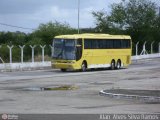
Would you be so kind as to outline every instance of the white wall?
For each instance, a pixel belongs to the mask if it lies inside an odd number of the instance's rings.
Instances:
[[[44,62],[37,62],[31,63],[33,62],[28,62],[24,63],[26,62],[22,63],[6,63],[2,64],[4,63],[0,64],[0,69],[1,71],[5,70],[3,71],[14,70],[26,70],[35,69],[39,69],[47,67],[51,67],[51,61],[48,61]]]

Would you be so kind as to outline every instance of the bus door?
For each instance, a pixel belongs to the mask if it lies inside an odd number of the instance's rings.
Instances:
[[[82,55],[82,50],[83,48],[82,43],[82,39],[78,39],[77,41],[76,39],[76,61],[79,61],[81,59]]]

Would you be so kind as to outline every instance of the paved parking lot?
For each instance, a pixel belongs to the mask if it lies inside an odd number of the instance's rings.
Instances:
[[[69,72],[63,73],[58,70],[35,71],[17,72],[0,72],[0,113],[97,113],[95,114],[104,113],[160,113],[160,103],[147,103],[143,101],[137,100],[118,99],[108,97],[100,96],[98,91],[105,89],[113,89],[146,90],[160,90],[160,58],[155,59],[151,59],[138,61],[138,62],[134,61],[128,68],[124,69],[111,71],[112,70],[99,70],[84,72]],[[67,85],[75,86],[77,89],[67,90],[60,90],[44,91],[39,88],[54,88]]]

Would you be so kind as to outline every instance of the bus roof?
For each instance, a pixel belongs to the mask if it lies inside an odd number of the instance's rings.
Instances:
[[[94,33],[96,34],[90,33],[86,33],[82,34],[77,34],[67,35],[63,35],[55,36],[55,38],[59,38],[70,39],[74,39],[85,38],[92,39],[90,38],[104,39],[131,39],[131,37],[127,35],[114,35],[106,34],[102,34]]]

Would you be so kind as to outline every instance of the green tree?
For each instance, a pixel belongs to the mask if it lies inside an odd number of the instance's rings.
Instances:
[[[104,11],[100,11],[96,12],[92,12],[93,15],[96,20],[96,26],[95,31],[98,32],[105,32],[103,33],[109,32],[110,28],[109,27],[108,17]]]
[[[95,32],[99,33],[103,33],[116,34],[122,34],[123,32],[124,31],[112,25],[112,21],[111,23],[110,18],[107,14],[107,11],[106,13],[103,9],[102,11],[94,12],[92,12],[93,15],[96,20],[96,23]]]
[[[153,33],[155,33],[155,29],[159,20],[155,18],[157,18],[156,9],[157,5],[156,7],[155,3],[148,0],[123,0],[119,3],[113,4],[111,6],[111,14],[109,15],[103,13],[105,12],[101,12],[97,14],[99,18],[101,17],[102,19],[97,19],[97,15],[96,17],[94,13],[93,15],[95,18],[98,24],[97,27],[99,27],[102,29],[108,28],[109,26],[110,30],[116,30],[115,33],[122,33],[131,35],[134,42],[141,41],[150,41],[155,40],[155,36],[154,38]],[[103,17],[100,16],[105,16]],[[107,23],[109,24],[104,24]],[[157,20],[157,23],[156,21]]]
[[[32,33],[32,37],[36,37],[42,39],[42,40],[46,45],[47,43],[47,45],[52,43],[52,39],[57,35],[66,34],[70,34],[77,33],[77,31],[69,26],[68,24],[64,23],[60,23],[56,21],[57,22],[50,22],[46,24],[40,24],[39,28],[35,31]]]
[[[0,32],[0,44],[11,44],[11,43],[15,45],[20,45],[26,43],[26,40],[27,34],[26,34],[22,32],[16,31],[18,32]]]

